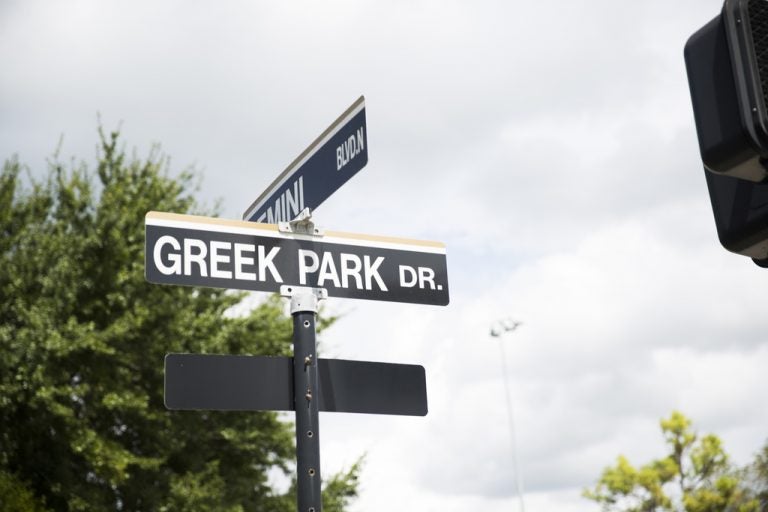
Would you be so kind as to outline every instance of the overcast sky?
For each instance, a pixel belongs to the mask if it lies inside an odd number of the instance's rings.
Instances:
[[[71,1],[1,0],[0,9],[0,158],[16,154],[38,174],[62,137],[61,155],[94,163],[98,114],[106,129],[121,127],[125,142],[144,156],[156,142],[171,156],[174,173],[192,164],[201,174],[200,200],[211,205],[220,198],[223,216],[237,219],[276,175],[361,94],[366,96],[369,164],[314,213],[316,221],[327,229],[443,241],[447,245],[451,302],[446,308],[332,299],[325,306],[344,317],[321,337],[326,357],[421,364],[426,368],[430,413],[424,418],[322,414],[321,419],[323,474],[329,475],[368,453],[355,511],[510,511],[517,505],[499,342],[488,335],[492,322],[510,316],[524,325],[500,340],[505,346],[527,511],[597,511],[581,494],[621,452],[639,465],[664,454],[657,421],[677,408],[692,418],[700,432],[720,434],[736,463],[746,463],[768,438],[768,320],[764,303],[768,272],[718,246],[698,151],[682,54],[686,38],[720,11],[720,1],[418,1]]]

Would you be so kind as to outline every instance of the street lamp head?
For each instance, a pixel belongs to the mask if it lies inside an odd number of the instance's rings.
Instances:
[[[499,337],[506,332],[511,332],[517,329],[523,322],[514,321],[508,318],[500,321],[495,322],[491,327],[490,332],[491,337]]]

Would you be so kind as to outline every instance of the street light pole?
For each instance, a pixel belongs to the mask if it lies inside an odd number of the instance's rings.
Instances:
[[[504,344],[501,338],[504,333],[515,331],[522,323],[509,320],[505,320],[496,323],[491,327],[490,334],[491,336],[499,339],[499,344],[501,355],[501,363],[506,399],[510,433],[510,439],[512,454],[513,468],[515,475],[515,483],[520,505],[520,512],[525,512],[523,484],[522,476],[518,464],[516,434],[512,401],[509,383]]]

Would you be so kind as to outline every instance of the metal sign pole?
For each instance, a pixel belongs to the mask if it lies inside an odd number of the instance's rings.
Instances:
[[[315,319],[319,299],[324,297],[324,290],[289,288],[285,291],[291,296],[291,313],[293,318],[294,370],[294,388],[297,470],[297,512],[321,512],[322,508],[320,463],[318,406],[319,398]]]

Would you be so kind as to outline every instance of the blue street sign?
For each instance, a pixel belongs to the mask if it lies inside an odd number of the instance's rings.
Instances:
[[[279,175],[275,181],[259,196],[243,215],[243,220],[272,224],[293,220],[305,208],[315,209],[326,199],[366,165],[368,160],[367,130],[365,112],[365,100],[363,95],[352,105]]]

